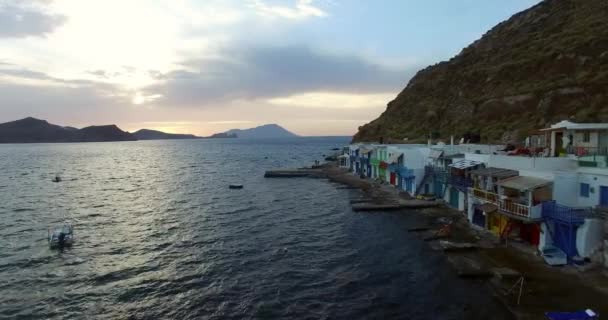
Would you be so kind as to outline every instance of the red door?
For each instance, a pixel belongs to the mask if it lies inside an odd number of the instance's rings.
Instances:
[[[392,185],[396,185],[396,174],[395,172],[391,172],[390,175],[390,184]]]

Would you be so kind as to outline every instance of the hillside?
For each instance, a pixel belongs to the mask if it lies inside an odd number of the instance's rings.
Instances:
[[[190,134],[176,134],[166,133],[161,131],[146,129],[140,129],[132,134],[139,140],[158,140],[181,139],[199,139],[200,137]]]
[[[608,121],[608,0],[546,0],[531,8],[518,14],[495,27],[452,59],[421,70],[411,79],[407,86],[388,106],[385,112],[377,119],[361,127],[354,137],[353,141],[376,141],[380,139],[404,139],[423,141],[430,135],[436,138],[460,137],[467,134],[480,135],[482,142],[495,142],[521,139],[534,130],[565,119],[570,119],[579,122]]]
[[[297,135],[287,130],[276,124],[269,124],[247,129],[233,129],[224,133],[230,135],[235,135],[239,138],[251,139],[270,138],[287,138],[298,137]]]
[[[64,127],[48,123],[47,121],[29,117],[19,120],[0,124],[0,143],[43,143],[66,142],[93,142],[116,141],[128,141],[137,140],[134,136],[127,132],[123,131],[114,125],[100,126],[93,126],[80,129],[69,127]]]

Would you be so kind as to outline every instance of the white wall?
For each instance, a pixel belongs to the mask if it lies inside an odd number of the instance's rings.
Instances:
[[[580,168],[579,171],[577,189],[578,202],[579,206],[584,207],[589,207],[598,206],[600,199],[600,187],[604,186],[608,187],[608,169],[592,168]],[[580,183],[588,183],[591,189],[588,198],[580,197]]]
[[[576,246],[579,256],[586,258],[590,257],[595,251],[599,249],[602,243],[603,220],[597,219],[585,219],[584,225],[577,227],[576,240]]]

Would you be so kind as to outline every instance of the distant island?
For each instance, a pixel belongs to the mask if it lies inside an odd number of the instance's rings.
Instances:
[[[47,121],[29,117],[19,120],[0,124],[0,143],[45,143],[68,142],[95,142],[118,141],[134,141],[138,139],[135,136],[128,132],[123,131],[115,125],[90,126],[80,129],[69,127],[64,127],[48,123]]]
[[[161,131],[146,129],[140,129],[132,134],[139,140],[159,140],[182,139],[199,139],[202,138],[195,135],[189,134],[178,134],[166,133]]]
[[[299,137],[299,136],[291,132],[276,124],[268,124],[248,129],[233,129],[225,132],[222,134],[229,135],[233,135],[239,138],[250,139],[282,138],[290,138]]]
[[[50,143],[73,142],[99,142],[122,141],[153,140],[188,139],[212,139],[235,138],[255,139],[266,138],[282,138],[299,137],[276,124],[270,124],[248,129],[235,129],[205,137],[201,137],[191,134],[175,134],[149,129],[142,129],[132,133],[125,131],[114,125],[91,126],[79,129],[74,127],[55,125],[44,120],[28,117],[23,119],[4,123],[0,123],[0,143]]]

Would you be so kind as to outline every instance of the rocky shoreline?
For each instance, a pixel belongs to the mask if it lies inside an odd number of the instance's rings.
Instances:
[[[344,185],[348,188],[361,190],[363,198],[350,200],[354,208],[361,203],[377,205],[382,212],[382,206],[405,205],[392,211],[398,214],[416,214],[420,221],[419,227],[408,230],[418,234],[421,239],[429,243],[429,249],[442,251],[459,277],[473,281],[481,281],[489,287],[495,296],[516,319],[542,319],[546,311],[575,311],[590,308],[601,314],[608,314],[608,278],[600,269],[580,270],[574,267],[551,267],[545,264],[532,248],[517,242],[504,243],[487,231],[472,227],[462,213],[444,206],[439,207],[434,205],[409,207],[405,204],[418,203],[425,200],[416,200],[392,187],[357,177],[344,169],[338,168],[335,163],[330,162],[323,165],[288,171],[292,173],[300,172],[304,174],[286,175],[282,177],[304,177],[321,178]]]

